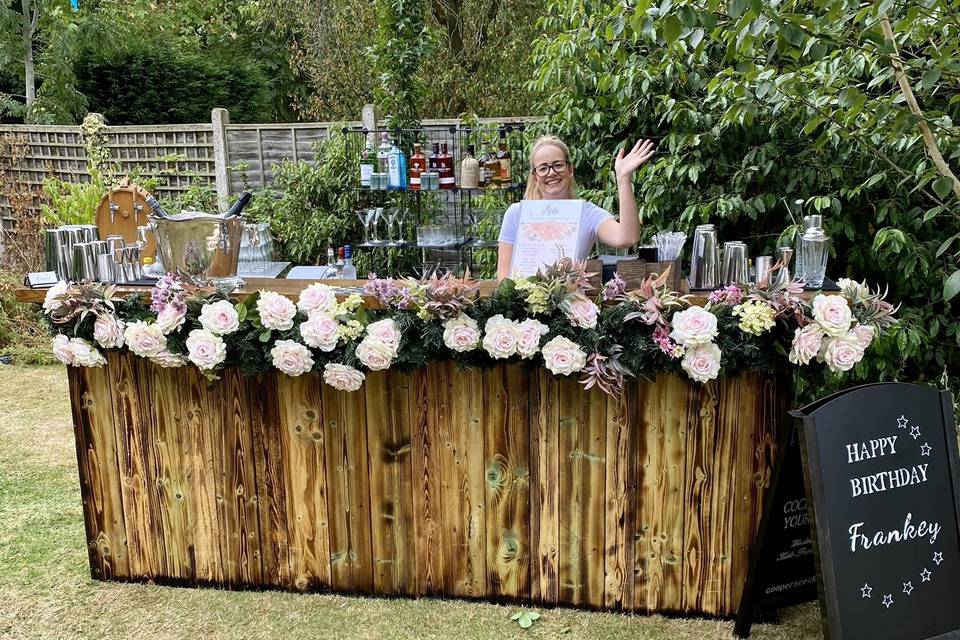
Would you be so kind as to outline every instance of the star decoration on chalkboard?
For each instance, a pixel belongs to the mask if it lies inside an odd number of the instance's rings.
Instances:
[[[885,607],[889,609],[889,608],[893,603],[893,601],[892,594],[886,594],[883,599],[882,603]]]
[[[908,421],[903,414],[901,416],[898,420],[898,428],[901,429],[905,429],[908,423]]]
[[[862,598],[871,598],[872,586],[871,588],[867,582],[861,590],[862,594]]]
[[[929,456],[931,452],[932,448],[928,443],[924,443],[921,447],[921,456]]]
[[[910,596],[914,588],[912,584],[912,580],[907,582],[903,583],[903,591],[906,595]]]
[[[920,430],[918,425],[913,425],[911,428],[910,434],[913,438],[915,440],[921,435]]]
[[[923,582],[931,581],[930,580],[932,574],[929,570],[925,568],[921,573],[921,577]]]
[[[932,560],[938,567],[943,561],[942,552],[935,552]]]

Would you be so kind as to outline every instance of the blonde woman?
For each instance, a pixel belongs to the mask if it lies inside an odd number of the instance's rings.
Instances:
[[[614,165],[618,187],[619,221],[604,209],[590,202],[586,202],[581,219],[579,245],[582,254],[575,257],[582,261],[597,239],[610,247],[623,248],[633,246],[639,239],[640,223],[632,185],[632,178],[637,169],[652,157],[655,151],[651,140],[641,140],[627,153],[621,148],[615,156]],[[576,184],[568,148],[558,137],[546,136],[535,141],[530,153],[530,170],[524,200],[548,199],[575,199]],[[520,204],[512,204],[505,213],[499,237],[497,275],[500,280],[508,278],[518,227]]]

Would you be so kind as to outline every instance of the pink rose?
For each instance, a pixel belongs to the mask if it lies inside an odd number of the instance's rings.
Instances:
[[[167,338],[156,324],[148,324],[143,321],[136,321],[127,324],[124,333],[124,341],[126,345],[135,355],[148,358],[156,355],[167,348]]]
[[[521,357],[525,359],[533,357],[540,349],[540,339],[549,332],[548,326],[534,319],[528,318],[519,323],[517,338],[517,352]]]
[[[567,298],[562,305],[563,310],[568,320],[575,326],[583,328],[593,328],[596,326],[599,309],[597,305],[583,295],[575,295]]]
[[[200,323],[203,328],[217,335],[225,335],[234,332],[239,329],[239,315],[233,304],[226,300],[221,300],[216,302],[203,305],[199,318]]]
[[[183,324],[185,320],[187,309],[186,304],[174,302],[166,305],[163,309],[157,316],[156,325],[164,335],[170,334],[180,328]]]
[[[813,315],[815,320],[820,326],[824,333],[832,337],[844,336],[850,329],[852,321],[852,313],[847,301],[844,297],[837,295],[830,295],[818,294],[813,301]]]
[[[401,335],[393,319],[387,318],[369,324],[366,328],[367,335],[375,339],[391,349],[394,358],[399,350]]]
[[[352,392],[358,390],[365,379],[365,375],[360,371],[352,367],[345,365],[333,363],[329,363],[324,366],[323,378],[326,383],[339,390]]]
[[[309,350],[304,346],[292,340],[278,340],[271,351],[273,365],[284,374],[294,377],[299,376],[310,371],[314,365],[314,361]]]
[[[150,358],[151,362],[163,368],[176,368],[186,365],[186,360],[182,355],[169,353],[169,350],[165,350]]]
[[[124,323],[111,313],[108,313],[98,316],[95,322],[93,336],[95,341],[101,346],[105,348],[119,348],[123,346],[124,342],[124,338],[123,334],[125,327]]]
[[[371,370],[383,370],[389,368],[393,361],[394,353],[391,347],[368,335],[361,342],[356,349],[356,355],[362,364]]]
[[[716,315],[698,306],[694,306],[674,314],[671,322],[672,326],[670,337],[676,342],[686,347],[693,347],[711,342],[718,334]]]
[[[691,379],[703,383],[716,378],[720,369],[721,351],[714,343],[699,345],[686,351],[681,365]]]
[[[57,360],[64,364],[69,366],[74,364],[74,353],[68,336],[61,334],[57,334],[52,341],[52,351]]]
[[[483,347],[493,358],[498,359],[508,358],[517,352],[518,324],[514,321],[506,319],[502,314],[497,314],[486,321],[484,330]]]
[[[336,294],[334,289],[322,283],[314,283],[307,287],[300,293],[297,307],[303,312],[307,314],[314,312],[322,312],[327,313],[333,311],[337,304]]]
[[[824,335],[819,325],[814,322],[804,327],[796,329],[791,349],[788,358],[790,362],[794,364],[807,365],[813,358],[817,356],[821,348]]]
[[[334,318],[323,312],[312,312],[309,316],[307,321],[300,325],[299,330],[305,344],[325,352],[331,351],[337,346],[338,338],[338,323]]]
[[[205,329],[196,329],[191,331],[186,341],[186,345],[188,352],[188,359],[202,370],[211,370],[223,362],[226,356],[226,346],[222,338]]]
[[[875,331],[874,326],[859,324],[851,330],[851,334],[856,338],[862,350],[866,350],[870,345],[875,336]]]
[[[444,344],[453,351],[462,352],[470,351],[475,349],[480,341],[481,335],[477,322],[472,318],[465,314],[461,314],[455,318],[450,319],[444,322],[444,329],[443,336]]]
[[[546,368],[556,375],[567,375],[582,370],[586,364],[586,353],[574,342],[562,336],[556,336],[543,346],[542,353]]]
[[[47,315],[61,307],[63,303],[58,298],[68,291],[69,286],[68,282],[62,280],[55,283],[47,292],[42,307],[44,311]]]
[[[83,339],[74,338],[70,340],[70,347],[73,353],[73,360],[72,364],[75,366],[90,367],[99,367],[105,365],[106,361],[100,352],[92,345]]]
[[[862,359],[864,352],[857,338],[849,333],[840,337],[826,339],[819,355],[819,359],[827,364],[828,368],[834,372],[845,372],[850,370]]]
[[[267,329],[276,330],[288,330],[293,327],[297,309],[295,305],[287,298],[275,292],[261,291],[256,304],[262,326]]]

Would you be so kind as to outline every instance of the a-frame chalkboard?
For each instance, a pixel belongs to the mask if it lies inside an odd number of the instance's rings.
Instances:
[[[801,441],[808,501],[812,526],[824,635],[829,640],[944,640],[960,638],[960,473],[951,394],[931,387],[898,383],[884,383],[847,390],[793,414],[801,419]]]

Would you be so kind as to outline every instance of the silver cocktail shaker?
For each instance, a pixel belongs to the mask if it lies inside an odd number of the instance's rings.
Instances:
[[[758,286],[768,286],[770,280],[771,274],[770,272],[773,266],[773,258],[770,256],[759,256],[754,259],[755,271],[755,284]]]
[[[719,263],[717,234],[714,224],[704,224],[697,227],[694,233],[690,277],[690,289],[715,289],[719,284]]]
[[[727,285],[736,284],[744,284],[748,283],[749,277],[748,269],[747,248],[745,243],[741,241],[731,241],[724,243],[723,249],[723,263],[721,284]]]
[[[830,240],[821,227],[812,227],[805,232],[801,240],[802,270],[799,275],[808,287],[818,288],[822,286],[825,276],[827,263],[829,255],[829,244]]]

